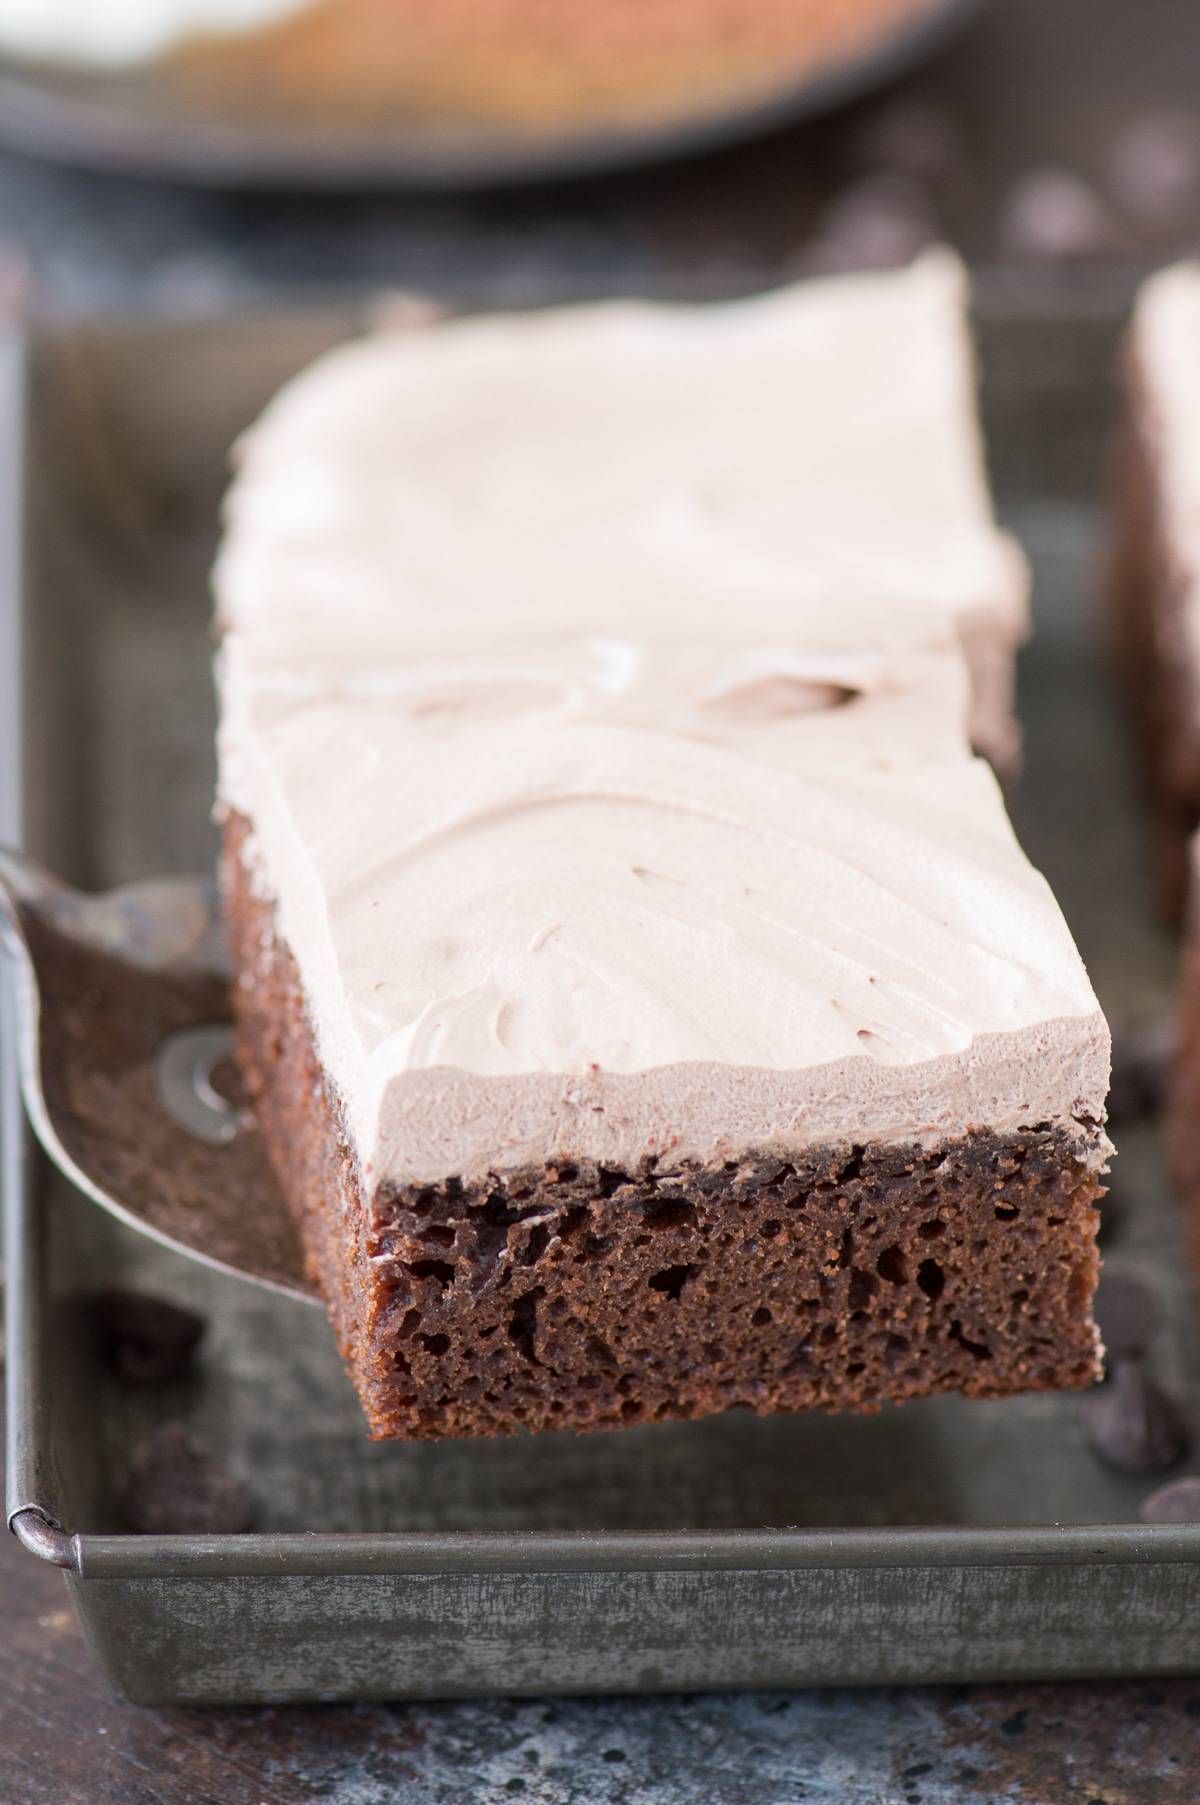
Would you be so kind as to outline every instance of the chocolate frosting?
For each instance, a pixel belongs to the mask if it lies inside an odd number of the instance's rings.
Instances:
[[[841,279],[705,310],[624,304],[386,334],[331,354],[284,392],[242,446],[217,584],[222,625],[221,802],[252,822],[254,871],[298,963],[318,1043],[371,1177],[409,1180],[575,1155],[632,1164],[646,1154],[713,1159],[749,1146],[913,1138],[1103,1117],[1109,1038],[1054,898],[1016,846],[992,771],[970,752],[970,736],[1010,747],[1011,650],[1024,630],[1024,566],[991,518],[975,429],[960,268],[942,252],[899,274]]]

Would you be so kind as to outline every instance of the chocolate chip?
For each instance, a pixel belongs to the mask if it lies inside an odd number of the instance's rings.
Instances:
[[[1108,1106],[1109,1116],[1114,1121],[1152,1114],[1160,1109],[1172,1061],[1175,1042],[1174,1024],[1168,1020],[1114,1029],[1113,1067]]]
[[[926,190],[917,180],[899,173],[885,172],[855,181],[838,196],[816,223],[814,239],[804,256],[804,267],[823,272],[894,267],[905,264],[939,236],[936,218]]]
[[[1150,1376],[1139,1359],[1129,1358],[1114,1361],[1108,1381],[1081,1401],[1090,1447],[1105,1463],[1124,1473],[1139,1474],[1171,1467],[1187,1448],[1187,1434],[1179,1408]]]
[[[418,330],[445,319],[449,311],[447,305],[432,296],[416,290],[396,289],[383,292],[371,301],[368,308],[369,326],[372,331],[405,331]]]
[[[966,160],[961,136],[949,112],[933,102],[907,98],[894,100],[878,108],[861,120],[848,141],[849,157],[861,168],[892,171],[935,184],[954,176]]]
[[[1162,1309],[1154,1280],[1136,1268],[1105,1263],[1094,1304],[1094,1311],[1110,1361],[1146,1353],[1160,1325]]]
[[[1003,207],[1000,226],[1002,249],[1019,259],[1040,262],[1065,262],[1100,258],[1118,254],[1126,248],[1123,232],[1098,193],[1071,171],[1055,168],[1031,170],[1014,184]]]
[[[254,1525],[254,1500],[248,1487],[193,1441],[183,1424],[164,1424],[135,1454],[121,1504],[122,1515],[129,1528],[140,1534],[233,1534],[247,1531]]]
[[[139,1384],[160,1382],[178,1377],[188,1369],[205,1328],[203,1319],[190,1310],[149,1294],[112,1288],[91,1295],[85,1303],[104,1360],[122,1379]]]
[[[1148,1495],[1141,1505],[1139,1514],[1142,1521],[1149,1524],[1181,1524],[1200,1523],[1200,1477],[1187,1477],[1170,1482]]]
[[[1136,116],[1114,137],[1109,158],[1109,183],[1114,196],[1134,224],[1152,233],[1192,230],[1200,204],[1200,122],[1188,111],[1161,109]]]

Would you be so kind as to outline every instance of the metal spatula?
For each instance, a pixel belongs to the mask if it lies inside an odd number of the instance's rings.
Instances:
[[[229,970],[212,883],[201,880],[161,880],[87,896],[62,884],[22,855],[0,849],[0,940],[15,962],[20,1074],[27,1111],[45,1152],[82,1191],[130,1226],[207,1264],[309,1301],[319,1301],[306,1275],[298,1234],[275,1183],[260,1134],[239,1097],[229,1005]]]

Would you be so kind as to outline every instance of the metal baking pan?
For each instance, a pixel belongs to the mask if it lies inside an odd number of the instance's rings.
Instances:
[[[691,155],[821,116],[901,75],[934,51],[981,6],[983,0],[929,0],[928,6],[874,34],[861,50],[816,65],[769,68],[731,93],[680,100],[644,116],[611,115],[540,130],[490,117],[400,117],[394,122],[236,114],[211,98],[207,106],[180,86],[161,65],[112,75],[0,59],[0,144],[56,160],[144,176],[236,188],[344,191],[386,187],[420,190],[494,189],[520,183],[590,175]]]
[[[1200,1526],[1141,1526],[1138,1508],[1158,1479],[1114,1474],[1089,1451],[1075,1395],[989,1403],[938,1399],[868,1417],[724,1418],[595,1436],[371,1446],[321,1313],[208,1270],[137,1236],[77,1196],[27,1141],[16,1100],[11,1031],[4,1041],[10,1519],[33,1552],[60,1564],[93,1646],[118,1689],[139,1700],[222,1701],[654,1690],[763,1685],[1171,1673],[1200,1666]],[[2,802],[34,854],[85,888],[210,865],[213,724],[206,581],[228,442],[287,374],[359,323],[352,309],[180,324],[45,328],[4,352],[5,423],[22,421],[3,453],[3,771],[21,775]],[[1140,829],[1093,610],[1103,465],[1121,306],[983,295],[979,309],[990,454],[1003,511],[1034,556],[1039,633],[1021,671],[1029,766],[1016,811],[1027,848],[1055,885],[1114,1019],[1157,1019],[1167,1010],[1174,951],[1149,908]],[[1121,1130],[1123,1213],[1108,1252],[1153,1274],[1166,1315],[1152,1354],[1159,1377],[1183,1400],[1200,1453],[1200,1387],[1184,1235],[1163,1176],[1152,1122]],[[254,1490],[257,1531],[229,1536],[133,1535],[121,1526],[135,1448],[163,1422],[181,1422]],[[82,1326],[85,1295],[104,1285],[131,1286],[194,1306],[209,1323],[196,1372],[160,1387],[131,1388],[99,1365]]]

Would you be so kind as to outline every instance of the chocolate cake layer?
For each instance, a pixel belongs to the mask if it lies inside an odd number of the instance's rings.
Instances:
[[[758,1413],[815,1407],[861,1409],[953,1389],[978,1398],[1087,1385],[1099,1377],[1098,1346],[1088,1307],[1098,1277],[1096,1124],[971,1133],[933,1145],[847,1143],[755,1151],[712,1163],[647,1159],[630,1171],[587,1160],[501,1170],[370,1192],[310,1029],[295,965],[244,860],[248,824],[227,822],[224,878],[238,982],[241,1057],[273,1160],[282,1177],[374,1437],[424,1438],[550,1428],[597,1429],[746,1407]]]

